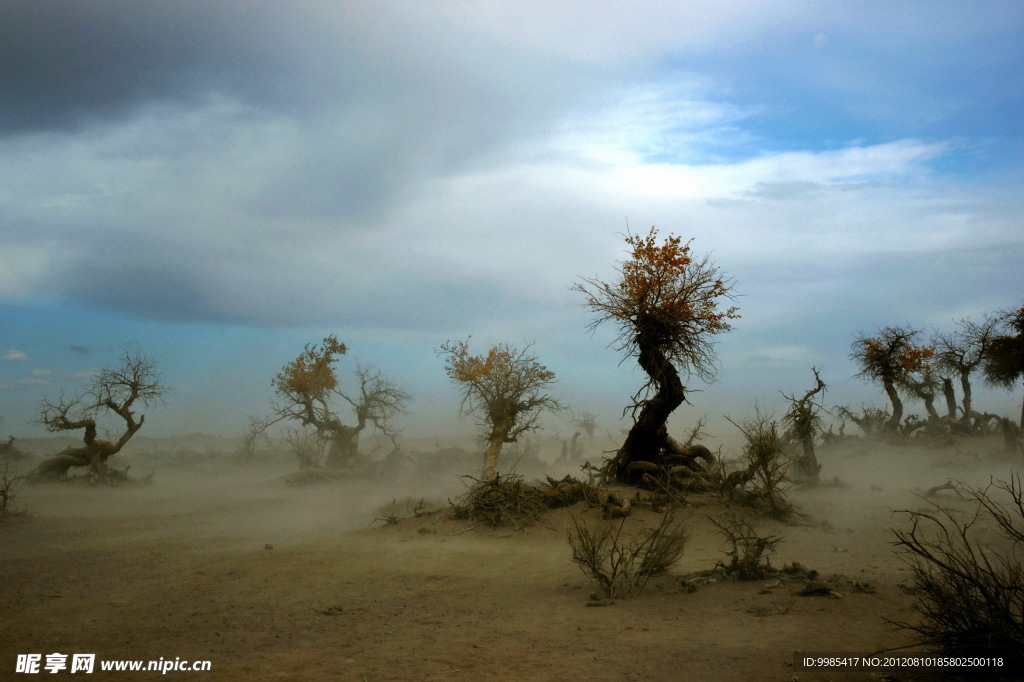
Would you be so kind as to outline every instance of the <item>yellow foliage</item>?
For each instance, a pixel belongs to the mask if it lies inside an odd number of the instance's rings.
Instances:
[[[647,236],[628,235],[625,240],[632,250],[630,259],[624,262],[621,267],[622,277],[618,284],[620,300],[628,304],[619,306],[616,316],[620,321],[654,319],[676,324],[693,325],[697,330],[715,334],[732,330],[727,320],[739,318],[736,306],[720,312],[717,299],[729,295],[729,288],[721,278],[709,279],[707,269],[694,261],[691,249],[692,238],[684,244],[679,236],[669,236],[659,245],[657,228],[652,227]]]
[[[534,362],[524,365],[517,349],[504,345],[494,346],[484,355],[470,355],[467,341],[447,342],[442,348],[446,351],[446,373],[452,381],[467,384],[476,384],[490,380],[505,380],[517,374],[528,373],[532,380],[541,383],[553,381],[556,375],[544,366]]]
[[[294,360],[290,362],[277,374],[272,383],[277,390],[286,394],[311,397],[324,395],[337,387],[338,381],[334,366],[338,356],[346,353],[347,347],[338,341],[334,335],[330,335],[319,345],[306,345],[303,352]]]

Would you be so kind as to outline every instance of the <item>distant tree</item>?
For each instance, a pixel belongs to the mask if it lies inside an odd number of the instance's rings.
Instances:
[[[971,374],[978,370],[985,358],[999,322],[999,316],[986,315],[980,323],[964,318],[956,322],[956,328],[950,332],[935,332],[932,338],[932,344],[935,349],[935,365],[940,372],[959,378],[962,394],[962,404],[963,412],[961,419],[966,427],[970,427],[972,416],[972,387],[970,381]]]
[[[72,467],[87,467],[90,473],[104,479],[125,478],[124,473],[108,469],[107,460],[122,449],[144,424],[146,415],[135,416],[139,405],[150,406],[162,401],[169,389],[161,380],[155,361],[135,350],[125,349],[120,365],[115,368],[103,368],[95,376],[84,393],[72,399],[66,399],[63,395],[56,403],[45,399],[41,404],[41,415],[36,421],[52,432],[84,430],[82,447],[73,447],[45,460],[28,475],[31,480],[63,478]],[[114,440],[99,439],[97,419],[110,414],[124,422],[123,432]]]
[[[1024,306],[1018,310],[1004,312],[998,316],[998,333],[991,339],[982,362],[983,375],[989,384],[1010,389],[1018,382],[1024,381]],[[1017,434],[1024,429],[1024,401],[1023,400]]]
[[[897,431],[902,420],[904,407],[898,389],[905,388],[911,375],[919,370],[935,353],[930,347],[914,345],[920,332],[908,327],[884,327],[872,338],[859,333],[853,343],[850,358],[859,365],[860,370],[856,376],[869,381],[880,381],[892,405],[892,413],[885,427],[887,432],[893,433]]]
[[[336,368],[339,357],[347,352],[347,347],[332,335],[324,338],[321,344],[306,345],[303,352],[294,360],[285,365],[272,381],[277,399],[273,406],[275,416],[267,425],[284,420],[291,420],[314,429],[317,437],[327,444],[326,467],[344,467],[358,463],[361,457],[358,448],[359,435],[370,424],[385,435],[394,435],[393,419],[404,412],[410,396],[377,369],[358,366],[354,372],[359,386],[355,392],[342,392]],[[354,414],[354,425],[341,421],[339,401],[348,404]]]
[[[256,459],[258,444],[260,440],[270,440],[265,432],[266,426],[266,422],[262,418],[255,416],[250,416],[248,428],[242,437],[235,454],[241,459],[250,461]]]
[[[545,411],[560,411],[563,406],[546,391],[556,381],[555,374],[537,361],[536,357],[529,352],[532,344],[528,344],[522,349],[503,343],[494,346],[484,355],[470,355],[468,341],[447,341],[436,352],[445,360],[445,371],[451,382],[458,386],[461,393],[461,414],[475,416],[483,436],[487,442],[481,479],[493,479],[497,474],[498,459],[504,444],[516,442],[521,435],[537,429],[540,414]]]
[[[596,427],[596,415],[592,412],[586,410],[575,415],[572,421],[573,425],[583,430],[588,440],[593,440]]]
[[[812,367],[816,385],[808,390],[801,399],[793,395],[782,394],[790,404],[790,408],[783,418],[783,424],[796,439],[801,443],[803,455],[794,462],[794,478],[801,481],[818,481],[820,469],[814,449],[814,440],[817,433],[821,431],[822,423],[820,412],[824,409],[821,405],[819,395],[827,391],[827,387],[820,377],[818,369]]]
[[[649,378],[623,413],[632,412],[634,423],[619,451],[605,466],[605,473],[622,482],[635,483],[643,478],[642,468],[630,465],[657,462],[670,442],[666,424],[671,413],[685,401],[686,391],[679,372],[713,382],[716,359],[713,342],[714,336],[732,330],[728,320],[739,318],[736,307],[719,309],[721,299],[734,299],[731,282],[707,256],[699,257],[693,255],[689,240],[684,244],[679,236],[670,236],[660,243],[657,230],[653,226],[646,236],[627,234],[625,240],[631,251],[630,258],[620,264],[617,276],[609,282],[586,278],[572,287],[586,296],[586,305],[596,316],[589,328],[595,329],[604,322],[612,322],[619,327],[617,349],[635,358]]]

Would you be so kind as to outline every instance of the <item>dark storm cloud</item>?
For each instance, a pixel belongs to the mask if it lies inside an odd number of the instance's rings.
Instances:
[[[167,238],[151,241],[145,234],[103,233],[102,238],[107,246],[64,258],[66,264],[50,280],[46,291],[49,295],[123,313],[137,318],[176,323],[230,323],[272,328],[299,325],[340,325],[386,329],[448,330],[463,323],[492,319],[516,307],[525,308],[536,304],[483,275],[446,270],[437,265],[415,272],[382,252],[341,261],[313,259],[290,251],[276,255],[262,254],[260,267],[253,268],[246,251],[226,249],[211,253],[208,245],[193,245]],[[112,260],[108,255],[115,251],[128,257]]]
[[[278,97],[288,74],[288,64],[281,59],[279,37],[272,27],[271,4],[263,2],[234,3],[185,0],[140,3],[133,0],[105,0],[101,2],[59,2],[47,0],[23,0],[0,4],[0,129],[7,133],[73,128],[92,121],[127,115],[140,105],[153,100],[193,101],[213,93],[224,93],[243,100],[260,101]]]

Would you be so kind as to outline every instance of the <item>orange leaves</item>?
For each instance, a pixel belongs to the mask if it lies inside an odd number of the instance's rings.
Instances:
[[[925,368],[931,361],[935,354],[935,348],[928,346],[908,346],[905,350],[903,354],[899,359],[905,372],[910,373],[916,372]]]
[[[913,342],[920,332],[909,328],[897,327],[887,327],[880,330],[879,336],[873,337],[859,336],[854,342],[851,357],[862,367],[859,375],[867,378],[898,382],[903,381],[908,375],[931,371],[935,348],[931,346],[917,346]]]
[[[692,238],[683,244],[680,236],[669,236],[659,245],[657,228],[652,227],[647,236],[627,235],[626,242],[631,248],[631,258],[622,264],[618,292],[625,304],[617,316],[620,321],[650,319],[691,325],[694,329],[713,334],[731,330],[728,320],[739,318],[736,307],[719,311],[718,299],[729,296],[730,288],[713,267],[709,267],[706,259],[699,261],[694,259],[691,246]]]
[[[280,392],[290,395],[303,396],[309,398],[324,395],[337,387],[338,381],[334,366],[338,356],[346,353],[347,347],[332,335],[325,338],[321,345],[306,345],[303,353],[284,367],[272,381],[273,386]]]
[[[520,433],[536,428],[538,416],[542,411],[552,411],[562,409],[557,400],[545,392],[555,380],[555,374],[537,361],[529,352],[530,344],[520,349],[505,343],[494,346],[485,355],[471,355],[466,341],[447,341],[436,352],[445,359],[445,370],[451,381],[459,386],[462,397],[462,413],[476,415],[483,432],[489,438],[499,438],[506,442],[514,442]]]
[[[442,345],[440,350],[445,356],[445,371],[452,381],[464,384],[505,383],[511,381],[518,384],[525,380],[529,383],[547,383],[554,380],[556,374],[534,360],[526,357],[517,349],[506,344],[500,344],[493,347],[484,355],[470,356],[468,342],[458,341],[449,341]]]
[[[730,320],[739,318],[737,307],[721,308],[722,299],[734,299],[731,282],[707,256],[696,256],[692,249],[692,239],[685,242],[678,235],[660,239],[656,228],[652,227],[646,236],[628,234],[625,239],[631,249],[630,258],[620,264],[618,278],[611,282],[585,279],[572,287],[587,296],[586,305],[598,315],[590,327],[595,328],[605,321],[614,321],[619,327],[619,349],[639,357],[643,348],[661,354],[670,362],[709,381],[713,380],[715,359],[712,337],[731,330]]]

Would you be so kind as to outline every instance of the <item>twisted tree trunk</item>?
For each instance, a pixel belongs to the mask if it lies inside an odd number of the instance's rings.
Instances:
[[[685,389],[677,371],[650,335],[639,334],[636,341],[639,348],[638,362],[656,386],[656,394],[644,402],[638,417],[629,432],[623,445],[609,464],[614,470],[614,477],[622,483],[635,484],[642,478],[643,470],[629,466],[636,462],[648,462],[655,463],[668,438],[666,423],[669,416],[685,399]]]
[[[886,423],[885,427],[887,432],[894,435],[898,430],[903,416],[903,405],[898,393],[892,380],[887,378],[883,380],[885,390],[891,402],[893,409],[892,415]]]

